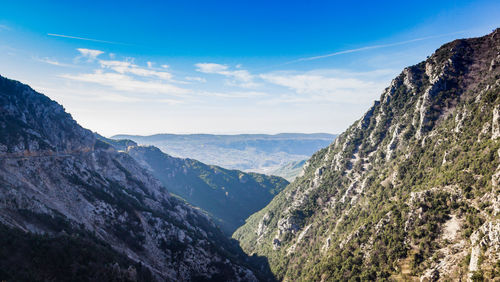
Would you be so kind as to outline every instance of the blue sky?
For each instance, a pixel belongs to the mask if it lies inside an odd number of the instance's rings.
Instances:
[[[119,133],[150,134],[163,132],[180,133],[223,133],[340,132],[362,115],[394,77],[405,67],[423,60],[442,44],[452,39],[485,35],[500,25],[500,3],[496,1],[180,1],[17,1],[3,0],[0,12],[0,74],[24,82],[62,104],[81,125],[108,136]]]

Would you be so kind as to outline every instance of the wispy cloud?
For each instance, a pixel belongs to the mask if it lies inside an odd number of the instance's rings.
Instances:
[[[209,74],[217,74],[225,76],[232,79],[225,82],[227,84],[232,86],[236,86],[245,88],[249,88],[256,87],[258,84],[254,82],[254,77],[246,70],[240,69],[236,70],[232,70],[226,65],[219,64],[215,63],[199,63],[194,65],[197,67],[196,71]]]
[[[61,63],[55,59],[49,58],[48,57],[40,58],[34,57],[33,59],[36,61],[49,64],[52,65],[63,67],[69,67],[73,66],[73,65],[62,63]]]
[[[78,57],[76,58],[85,58],[90,62],[95,61],[98,56],[104,53],[104,52],[100,50],[81,48],[76,49],[79,51],[81,55]]]
[[[343,103],[355,103],[364,100],[369,100],[376,99],[387,84],[387,72],[376,71],[372,73],[344,73],[340,70],[324,70],[320,71],[299,72],[293,71],[285,71],[262,74],[259,77],[268,83],[283,87],[293,92],[286,95],[282,95],[278,98],[272,98],[283,101],[308,102],[316,102],[321,101]]]
[[[214,63],[199,63],[194,65],[198,68],[196,70],[200,72],[214,74],[214,73],[219,74],[226,74],[228,69],[228,66]]]
[[[99,62],[102,68],[106,68],[111,69],[119,73],[123,74],[128,73],[144,77],[155,77],[166,80],[170,80],[173,76],[169,73],[164,71],[158,71],[139,67],[139,66],[128,61],[106,60],[100,60]],[[148,62],[149,69],[152,63],[150,62]]]
[[[188,90],[166,83],[159,81],[148,81],[140,80],[124,74],[111,72],[105,72],[100,68],[92,73],[82,74],[66,74],[60,75],[60,77],[73,80],[98,84],[110,87],[117,90],[130,92],[153,93],[169,94],[173,95],[184,94],[188,92]]]
[[[80,37],[74,36],[66,35],[51,33],[47,33],[48,36],[56,37],[73,39],[80,40],[96,42],[103,43],[119,45],[130,45],[130,44],[119,42],[109,41],[96,39]]]
[[[205,78],[192,76],[186,76],[184,79],[188,81],[190,81],[202,83],[206,83],[208,81]]]
[[[443,37],[451,35],[460,34],[466,31],[459,31],[457,32],[423,37],[413,39],[397,42],[385,44],[381,44],[361,47],[359,48],[345,50],[331,53],[323,55],[308,57],[302,58],[284,63],[287,64],[305,61],[309,61],[321,59],[339,55],[352,53],[359,52],[376,49],[391,47],[403,45],[421,41]]]
[[[202,91],[195,93],[202,96],[216,97],[225,98],[252,98],[268,96],[268,94],[264,92],[254,91],[239,91],[219,92]]]
[[[171,82],[175,82],[169,72],[139,66],[133,62],[134,58],[128,58],[124,61],[117,60],[97,60],[98,56],[104,53],[103,51],[90,49],[78,48],[82,58],[87,58],[88,62],[98,61],[98,66],[92,73],[68,74],[62,74],[60,77],[76,81],[98,84],[103,86],[110,87],[116,90],[132,92],[149,93],[153,94],[158,93],[176,95],[185,94],[189,92],[188,90],[171,84]],[[153,62],[149,62],[148,66],[152,66]]]
[[[138,95],[131,95],[128,93],[105,90],[93,89],[90,91],[86,88],[81,88],[73,86],[69,87],[60,86],[56,87],[49,87],[33,85],[33,88],[42,93],[49,93],[57,97],[64,98],[70,97],[79,101],[96,102],[129,103],[139,103],[143,102],[148,103],[162,103],[174,105],[184,103],[184,101],[175,99],[170,99],[156,96]]]
[[[0,30],[10,30],[12,29],[8,26],[3,24],[0,24]]]
[[[163,103],[170,105],[175,105],[184,104],[184,101],[175,99],[158,99],[160,100],[156,100],[156,102]]]

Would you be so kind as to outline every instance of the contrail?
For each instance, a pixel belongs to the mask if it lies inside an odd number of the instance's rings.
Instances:
[[[120,45],[130,45],[126,43],[125,43],[109,41],[95,39],[79,37],[66,35],[57,34],[51,33],[47,33],[48,36],[52,36],[57,37],[67,38],[81,40],[96,42],[111,44]]]
[[[411,43],[421,41],[442,37],[457,34],[464,33],[465,31],[461,31],[450,33],[432,36],[423,37],[404,41],[386,44],[375,45],[367,46],[359,48],[340,51],[328,54],[318,56],[308,57],[302,58],[287,62],[286,64],[294,63],[304,61],[308,61],[320,59],[339,55],[358,52],[375,49],[390,47],[408,44]]]

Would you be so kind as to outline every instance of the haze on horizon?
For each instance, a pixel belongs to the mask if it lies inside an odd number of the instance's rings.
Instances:
[[[224,1],[216,5],[200,1],[165,2],[157,1],[146,5],[138,1],[124,1],[119,5],[94,1],[54,1],[49,4],[35,1],[5,1],[0,12],[0,75],[26,83],[60,103],[83,126],[107,136],[118,134],[193,133],[214,133],[221,134],[301,132],[306,133],[340,133],[366,110],[404,67],[418,63],[442,44],[454,39],[484,35],[500,25],[500,6],[499,1],[420,1],[418,5],[392,1],[381,3],[366,1],[347,3],[340,1],[315,1],[311,3],[254,1]]]

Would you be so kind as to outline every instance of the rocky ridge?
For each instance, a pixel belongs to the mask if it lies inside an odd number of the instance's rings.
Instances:
[[[246,224],[236,231],[233,237],[239,240],[246,253],[267,256],[273,272],[282,280],[313,280],[317,281],[357,279],[435,280],[492,278],[500,276],[500,268],[498,247],[500,188],[499,184],[500,166],[499,113],[500,105],[500,28],[481,38],[456,40],[441,47],[425,61],[407,68],[395,79],[363,117],[352,125],[328,147],[315,153],[305,166],[304,173],[275,198],[268,206],[248,219]]]
[[[9,232],[22,232],[12,238],[24,238],[28,241],[19,241],[20,247],[38,242],[50,245],[53,240],[73,240],[69,246],[86,245],[80,249],[74,247],[75,254],[84,257],[89,253],[107,252],[111,253],[109,260],[101,262],[109,268],[103,272],[112,275],[113,279],[126,281],[151,280],[181,281],[219,279],[238,281],[256,281],[259,274],[249,269],[249,259],[215,227],[206,215],[170,196],[160,182],[128,155],[95,138],[93,133],[79,126],[60,105],[19,82],[0,77],[0,226]],[[22,273],[16,272],[15,258],[8,259],[2,256],[0,262],[0,279],[57,280],[59,274],[55,266],[38,261],[39,272],[30,268],[29,278],[21,277]],[[76,276],[83,280],[96,266],[86,266],[85,271]],[[150,276],[138,276],[139,271],[150,272]],[[76,272],[78,262],[74,261],[71,268]],[[92,276],[88,280],[97,279],[104,276]]]

